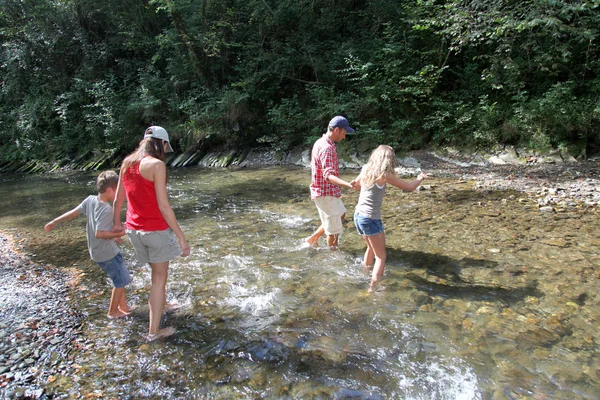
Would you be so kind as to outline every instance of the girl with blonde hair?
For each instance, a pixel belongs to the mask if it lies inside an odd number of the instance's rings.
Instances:
[[[385,235],[381,214],[381,208],[387,184],[409,191],[414,191],[427,175],[422,173],[414,181],[406,182],[399,179],[395,174],[396,160],[394,151],[390,146],[380,145],[372,153],[367,163],[363,167],[359,176],[352,181],[360,183],[361,189],[358,203],[355,209],[354,222],[358,232],[364,239],[367,245],[363,262],[366,269],[372,269],[372,274],[369,291],[372,292],[383,275],[386,260]]]

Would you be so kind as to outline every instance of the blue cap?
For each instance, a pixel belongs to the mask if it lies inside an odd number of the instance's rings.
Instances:
[[[352,128],[351,128],[348,121],[345,117],[341,116],[336,116],[330,121],[328,126],[333,129],[334,128],[342,128],[346,130],[347,134],[350,134],[355,132],[356,131]]]

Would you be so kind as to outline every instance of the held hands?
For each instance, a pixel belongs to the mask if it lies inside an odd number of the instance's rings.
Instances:
[[[357,179],[355,179],[350,182],[350,184],[352,189],[357,191],[361,189],[360,181]]]
[[[125,235],[125,233],[123,225],[120,223],[118,224],[114,224],[112,230],[112,232],[123,232],[123,235]]]

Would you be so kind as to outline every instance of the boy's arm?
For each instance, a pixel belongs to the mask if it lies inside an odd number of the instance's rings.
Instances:
[[[117,232],[102,230],[96,230],[95,233],[95,237],[98,239],[106,239],[108,240],[117,238],[125,235],[125,231],[123,230]]]
[[[80,215],[82,213],[76,208],[74,208],[51,221],[47,223],[44,227],[45,232],[49,232],[55,228],[58,224],[62,222],[71,220]]]

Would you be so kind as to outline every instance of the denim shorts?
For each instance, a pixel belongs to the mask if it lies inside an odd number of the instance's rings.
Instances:
[[[378,234],[384,232],[384,228],[383,223],[381,219],[373,219],[359,215],[358,213],[354,213],[354,223],[357,230],[360,235],[365,236],[373,236]]]
[[[123,257],[120,252],[114,257],[106,261],[97,263],[103,270],[111,279],[115,288],[122,288],[129,284],[131,280],[129,273],[124,263]]]

